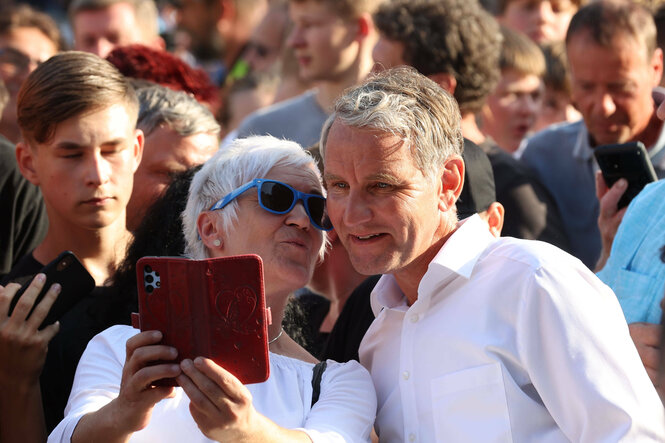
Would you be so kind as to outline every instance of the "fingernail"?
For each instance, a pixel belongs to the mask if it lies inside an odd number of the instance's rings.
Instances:
[[[35,276],[35,280],[42,283],[45,282],[46,278],[45,274],[41,273],[39,273]]]
[[[172,372],[175,372],[180,373],[181,371],[181,369],[179,365],[175,364],[173,366],[172,364],[170,368]]]
[[[198,366],[203,366],[204,362],[202,357],[196,357],[194,361],[194,365],[195,364]]]
[[[159,331],[155,331],[152,333],[152,337],[155,339],[161,339],[162,337],[162,333]]]
[[[173,348],[172,347],[169,351],[170,354],[172,358],[173,358],[177,357],[178,353],[177,349]]]
[[[626,188],[628,184],[627,180],[622,178],[618,180],[617,184],[619,188]]]
[[[192,361],[189,359],[185,359],[181,362],[180,366],[184,369],[188,369],[192,367]]]
[[[60,293],[61,289],[62,289],[60,284],[56,283],[51,286],[52,290],[56,292],[56,293]]]

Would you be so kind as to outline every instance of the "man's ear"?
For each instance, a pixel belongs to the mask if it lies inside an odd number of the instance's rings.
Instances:
[[[224,36],[229,34],[233,27],[236,21],[236,16],[237,12],[236,8],[235,1],[231,0],[218,0],[215,3],[218,9],[217,10],[219,15],[217,20],[217,24],[216,28],[220,35]]]
[[[357,38],[363,39],[369,36],[372,31],[374,27],[373,21],[371,15],[367,13],[363,13],[357,20]]]
[[[447,159],[445,164],[441,171],[440,175],[441,184],[439,196],[439,207],[441,211],[447,211],[454,206],[461,192],[464,182],[464,170],[465,166],[461,156],[455,155]]]
[[[444,73],[436,73],[428,76],[428,78],[438,84],[442,89],[446,90],[449,94],[453,95],[456,88],[457,82],[456,78],[452,74]]]
[[[211,211],[205,211],[200,213],[197,219],[197,229],[203,243],[209,251],[215,251],[220,252],[224,250],[224,243],[225,239],[221,230],[218,226],[218,217]],[[208,254],[213,256],[216,254]]]
[[[140,164],[142,157],[144,146],[145,138],[144,134],[141,129],[136,129],[134,137],[134,150],[133,155],[135,160],[135,164],[132,171],[136,172]]]
[[[489,226],[489,230],[492,235],[497,238],[500,237],[504,221],[505,210],[501,203],[497,202],[492,202],[486,211],[487,222]]]
[[[39,180],[35,165],[35,154],[32,147],[29,146],[26,141],[22,141],[17,144],[15,153],[18,166],[21,173],[25,178],[33,184],[39,186]]]
[[[661,79],[663,75],[663,50],[657,47],[653,54],[651,62],[651,66],[653,71],[653,78],[652,85],[657,87],[660,83]]]

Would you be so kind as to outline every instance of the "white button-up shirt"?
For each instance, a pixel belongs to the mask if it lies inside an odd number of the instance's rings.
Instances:
[[[437,254],[420,283],[417,301],[410,307],[392,275],[383,276],[371,295],[376,317],[360,345],[360,361],[371,373],[378,395],[377,431],[382,442],[505,442],[573,442],[665,441],[665,411],[630,338],[624,317],[614,294],[577,259],[545,243],[492,237],[476,215],[464,221]]]

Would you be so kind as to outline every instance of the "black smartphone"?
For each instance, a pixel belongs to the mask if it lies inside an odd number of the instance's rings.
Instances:
[[[45,274],[46,281],[36,300],[30,312],[30,316],[37,304],[41,301],[52,284],[58,283],[62,286],[61,291],[45,319],[39,327],[41,329],[57,321],[82,298],[90,293],[95,288],[95,281],[72,251],[64,251],[54,260],[43,267],[39,272]],[[19,290],[11,301],[9,312],[10,316],[22,294],[26,291],[33,279],[31,278]]]
[[[639,142],[628,142],[630,143],[606,145],[599,146],[594,149],[594,155],[608,187],[611,187],[615,182],[621,178],[625,178],[628,182],[628,186],[618,203],[618,210],[628,205],[633,198],[649,183],[658,180],[648,154],[643,143]]]

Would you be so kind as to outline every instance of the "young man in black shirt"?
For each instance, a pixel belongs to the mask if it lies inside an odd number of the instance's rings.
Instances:
[[[132,86],[111,64],[89,53],[69,52],[52,57],[29,76],[19,93],[17,111],[23,141],[17,145],[17,161],[22,174],[42,191],[49,221],[49,227],[45,238],[32,252],[21,259],[4,281],[12,281],[33,275],[65,250],[73,251],[94,278],[98,288],[103,286],[124,256],[131,235],[126,227],[126,207],[132,191],[133,177],[141,159],[143,147],[143,134],[135,128],[138,110],[138,102]],[[49,336],[38,334],[35,326],[26,319],[8,317],[6,311],[0,316],[0,350],[7,355],[0,355],[0,425],[4,437],[13,433],[23,436],[45,434],[40,397],[39,369],[15,373],[10,362],[21,361],[26,355],[11,352],[18,349],[32,347],[44,353],[49,350],[41,380],[43,404],[50,426],[61,416],[78,358],[88,339],[108,325],[99,325],[93,314],[97,294],[80,294],[82,300],[51,329],[61,329],[54,340],[48,343]],[[15,401],[33,400],[18,412],[14,406]],[[47,343],[35,343],[34,337],[42,337]],[[39,358],[32,363],[39,365]]]

